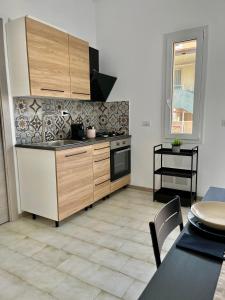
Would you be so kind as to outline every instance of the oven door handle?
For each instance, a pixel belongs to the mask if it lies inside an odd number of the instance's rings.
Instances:
[[[127,148],[125,149],[117,151],[116,149],[115,153],[121,153],[126,152],[131,150],[131,148]]]

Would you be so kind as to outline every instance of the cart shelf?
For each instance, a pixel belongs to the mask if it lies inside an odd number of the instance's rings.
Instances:
[[[165,203],[173,199],[175,195],[179,195],[181,200],[181,205],[186,206],[191,206],[193,201],[197,199],[197,187],[198,165],[198,146],[196,146],[191,149],[183,149],[178,153],[173,152],[171,148],[166,148],[161,144],[153,147],[153,201],[158,200],[157,201]],[[186,156],[190,157],[191,161],[191,165],[190,169],[176,168],[167,167],[163,166],[163,156],[165,155],[182,156]],[[164,176],[170,176],[186,178],[190,179],[190,189],[189,191],[163,187],[162,178]],[[160,188],[156,190],[155,183],[155,178],[156,174],[160,176]],[[156,168],[156,161],[155,156],[160,154],[161,158],[161,164],[159,168]],[[193,192],[193,181],[195,178],[195,189]],[[195,160],[195,166],[193,165]]]
[[[155,200],[158,200],[159,202],[166,203],[170,201],[172,199],[177,195],[179,195],[181,200],[181,205],[184,206],[189,206],[190,204],[190,191],[178,190],[179,189],[165,188],[161,188],[155,192]],[[192,192],[192,198],[194,198],[196,197],[196,193],[194,192]]]
[[[163,167],[156,170],[155,169],[155,174],[170,176],[173,176],[186,178],[190,178],[195,175],[196,175],[197,172],[193,170],[193,171],[185,169],[173,168],[172,168]]]
[[[164,154],[168,155],[185,156],[192,156],[193,154],[197,154],[197,149],[182,149],[181,148],[180,153],[177,153],[173,152],[171,148],[160,148],[162,149],[155,150],[155,154]]]

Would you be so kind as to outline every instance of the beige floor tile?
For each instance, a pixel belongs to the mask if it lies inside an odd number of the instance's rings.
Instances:
[[[90,260],[106,267],[110,268],[114,270],[118,270],[118,271],[126,264],[129,259],[129,257],[125,255],[109,249],[102,248],[97,251],[89,258]]]
[[[75,223],[75,224],[90,228],[94,228],[97,223],[97,220],[94,219],[88,216],[87,213],[85,214],[83,214],[76,217],[76,215],[72,220],[71,218],[71,222]]]
[[[121,238],[129,240],[133,240],[135,235],[137,235],[139,232],[137,230],[126,227],[121,227],[120,230],[117,230],[111,233],[115,236],[117,236]]]
[[[153,258],[153,251],[152,247],[141,244],[135,242],[127,241],[118,251],[124,254],[125,254],[134,258],[153,263],[154,259]]]
[[[1,270],[0,271],[0,299],[9,300],[18,298],[16,297],[21,294],[26,290],[27,286],[24,282],[17,277],[12,275],[5,271]]]
[[[125,300],[137,300],[145,288],[146,286],[147,285],[139,281],[134,281],[133,283],[128,289],[122,298]],[[155,300],[157,300],[156,298]]]
[[[18,233],[7,230],[4,230],[4,225],[2,225],[0,233],[0,245],[8,246],[12,245],[21,240],[25,238],[27,236]]]
[[[167,238],[164,243],[162,249],[166,252],[168,252],[173,245],[175,241],[173,239]]]
[[[111,214],[107,212],[104,212],[98,213],[98,211],[91,211],[87,213],[87,214],[93,218],[95,218],[104,221],[108,223],[115,224],[119,226],[125,226],[131,228],[138,229],[142,224],[142,222],[140,222],[131,218],[124,216],[116,216]]]
[[[100,201],[86,212],[82,211],[72,216],[61,223],[59,228],[54,228],[52,221],[39,217],[33,221],[29,213],[17,221],[0,226],[0,299],[7,300],[19,299],[24,300],[76,299],[83,300],[113,300],[117,299],[136,300],[155,271],[155,262],[149,230],[149,221],[153,220],[156,213],[164,204],[152,201],[152,194],[128,188],[115,193],[105,201]],[[166,241],[161,255],[163,259],[179,234],[179,228],[171,233]],[[182,208],[185,224],[189,208]]]
[[[9,248],[16,251],[17,252],[21,253],[26,256],[31,256],[39,251],[45,247],[45,244],[38,241],[36,241],[28,237],[25,238],[20,240],[10,245]]]
[[[149,224],[150,221],[152,221],[151,219],[149,222],[145,222],[143,222],[141,228],[140,226],[139,230],[144,232],[146,233],[149,233],[150,235],[150,231]]]
[[[89,273],[89,275],[85,274],[85,278],[86,282],[99,288],[115,296],[120,297],[124,294],[133,281],[131,278],[118,272],[114,271],[111,270],[104,267],[101,267],[97,270]]]
[[[61,248],[62,249],[72,254],[81,256],[82,257],[86,257],[86,258],[90,257],[93,253],[99,249],[99,247],[94,245],[90,243],[85,242],[74,238]]]
[[[58,286],[63,282],[66,276],[65,274],[42,264],[38,264],[40,265],[33,267],[35,268],[28,270],[31,272],[24,274],[20,274],[21,277],[29,283],[34,286],[46,292],[52,292]]]
[[[97,288],[84,283],[77,279],[67,276],[63,282],[61,282],[61,284],[56,286],[52,292],[52,294],[56,299],[63,300],[94,300],[99,293],[100,295],[101,290]]]
[[[82,279],[91,274],[98,270],[100,267],[101,266],[97,264],[77,256],[73,255],[72,256],[61,264],[59,265],[57,269],[61,271],[69,274],[75,277]]]
[[[64,228],[64,224],[60,229],[60,232],[71,236],[87,242],[93,244],[97,246],[102,246],[109,249],[118,250],[122,245],[125,241],[122,239],[118,238],[106,233],[100,232],[98,232],[93,229],[74,224],[75,223],[70,223],[70,225]]]
[[[43,229],[44,228],[41,228],[34,230],[30,233],[27,235],[33,239],[52,246],[59,249],[63,248],[63,246],[69,243],[73,240],[71,237],[67,236],[64,235],[59,232],[56,231],[56,229],[47,228]]]
[[[151,246],[151,238],[149,233],[146,233],[139,230],[137,230],[130,228],[126,227],[122,227],[121,230],[116,231],[112,233],[115,236],[128,240],[142,244],[149,246]]]
[[[0,249],[0,268],[17,276],[28,283],[46,292],[52,291],[51,290],[63,281],[66,275],[65,274],[54,269],[44,265],[39,262],[8,249]]]
[[[51,246],[47,246],[41,250],[33,255],[33,258],[43,263],[52,267],[56,267],[71,257],[71,255],[63,250],[55,248]]]
[[[118,300],[122,298],[119,298],[110,294],[105,292],[101,292],[95,299],[96,300]]]
[[[14,222],[9,222],[5,224],[4,225],[5,228],[12,231],[19,233],[23,235],[27,235],[27,234],[32,232],[34,230],[40,228],[40,224],[39,222],[35,222],[32,220],[27,219],[29,218],[21,218]]]
[[[94,230],[99,231],[105,233],[112,233],[116,231],[120,231],[121,229],[121,227],[117,225],[109,223],[102,221],[99,220],[97,224],[95,225]]]
[[[56,299],[51,295],[35,288],[28,286],[30,287],[26,287],[26,289],[21,294],[17,295],[14,299],[19,300],[52,300]]]
[[[149,282],[149,281],[155,272],[156,271],[156,267],[155,264],[144,262],[143,261],[131,258],[130,258],[126,264],[121,268],[121,272],[127,275],[144,282]]]

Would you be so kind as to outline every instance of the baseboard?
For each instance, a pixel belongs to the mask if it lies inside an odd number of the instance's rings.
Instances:
[[[128,187],[132,189],[133,189],[149,192],[153,192],[153,189],[151,188],[143,187],[143,186],[129,185]]]

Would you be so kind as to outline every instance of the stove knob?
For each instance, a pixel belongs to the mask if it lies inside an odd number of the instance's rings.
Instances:
[[[118,142],[115,144],[118,146],[121,144]]]

